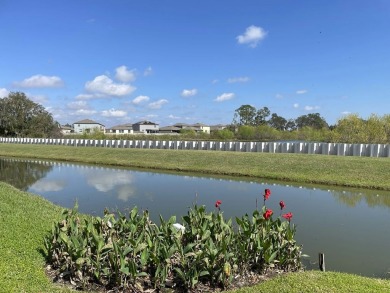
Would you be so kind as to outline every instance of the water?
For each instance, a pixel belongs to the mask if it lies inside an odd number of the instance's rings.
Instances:
[[[308,269],[318,269],[318,252],[325,253],[326,266],[327,270],[353,273],[373,277],[390,278],[390,193],[355,189],[338,189],[322,186],[302,186],[296,184],[222,177],[203,177],[198,175],[155,172],[140,170],[55,162],[31,161],[0,158],[0,180],[10,183],[20,189],[38,194],[63,207],[72,208],[77,199],[80,212],[102,216],[104,208],[125,212],[135,206],[141,209],[148,209],[153,220],[157,221],[160,214],[165,218],[176,215],[180,223],[180,217],[186,214],[189,207],[195,203],[206,206],[212,212],[216,200],[222,200],[221,208],[227,218],[251,214],[256,207],[256,198],[260,209],[263,204],[262,194],[265,188],[270,188],[272,193],[266,207],[273,209],[276,216],[280,214],[278,201],[283,200],[286,204],[285,212],[293,212],[292,222],[298,226],[296,240],[303,245],[303,251],[311,257],[304,261]]]

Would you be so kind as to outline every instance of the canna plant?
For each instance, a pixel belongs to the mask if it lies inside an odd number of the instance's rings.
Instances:
[[[234,280],[248,273],[262,274],[268,270],[294,271],[301,268],[301,248],[294,239],[296,228],[291,222],[292,212],[273,218],[273,211],[265,206],[272,191],[266,189],[264,195],[264,207],[260,210],[256,209],[250,217],[246,215],[235,219],[236,224],[233,228],[232,219],[224,220],[220,199],[215,203],[215,212],[207,212],[205,206],[193,205],[182,219],[182,224],[177,223],[175,215],[165,221],[160,215],[160,224],[155,224],[150,220],[148,211],[139,212],[135,206],[128,214],[104,212],[104,217],[89,217],[78,214],[77,205],[71,210],[64,210],[61,221],[53,224],[52,231],[45,237],[44,241],[47,252],[47,259],[57,276],[68,280],[77,287],[87,289],[94,283],[109,289],[139,291],[150,289],[160,289],[167,286],[178,288],[182,291],[195,289],[200,283],[216,288],[228,288]],[[286,205],[282,200],[279,204],[282,212]]]

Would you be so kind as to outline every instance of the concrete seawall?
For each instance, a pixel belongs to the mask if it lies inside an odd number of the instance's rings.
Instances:
[[[390,144],[358,144],[336,143],[310,142],[252,142],[206,141],[194,141],[172,140],[166,141],[138,140],[104,140],[82,139],[68,139],[26,138],[8,138],[0,137],[0,143],[31,144],[59,145],[79,147],[99,147],[122,148],[159,149],[184,150],[199,150],[222,151],[254,152],[273,153],[293,153],[350,156],[383,157],[390,157]]]

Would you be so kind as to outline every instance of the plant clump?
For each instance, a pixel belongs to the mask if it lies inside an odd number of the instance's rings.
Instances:
[[[84,289],[99,288],[103,290],[118,290],[132,292],[140,292],[150,289],[160,289],[168,287],[178,291],[193,291],[204,287],[221,290],[233,287],[239,282],[249,276],[262,276],[269,272],[296,271],[301,268],[301,257],[302,249],[294,239],[296,228],[291,222],[292,213],[272,219],[273,212],[264,205],[261,210],[256,209],[251,216],[246,215],[236,219],[234,226],[231,218],[226,221],[220,209],[222,202],[217,200],[215,212],[206,212],[205,206],[193,205],[182,219],[182,224],[177,223],[175,215],[165,221],[160,215],[160,223],[156,224],[150,220],[148,211],[139,212],[135,206],[127,216],[119,212],[115,214],[105,211],[104,217],[84,217],[79,214],[76,206],[71,210],[64,210],[62,220],[54,224],[51,232],[45,237],[44,241],[51,273],[55,275],[55,279],[70,282],[74,287]]]

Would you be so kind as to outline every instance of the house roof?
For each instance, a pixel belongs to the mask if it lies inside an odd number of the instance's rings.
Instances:
[[[172,126],[179,127],[188,127],[191,125],[184,123],[177,123]]]
[[[194,127],[208,127],[208,126],[202,123],[197,123],[192,125]]]
[[[159,130],[162,131],[180,131],[181,129],[181,128],[174,126],[167,126],[163,127],[160,127]]]
[[[130,123],[127,124],[117,125],[110,128],[110,129],[115,130],[131,130],[132,128],[132,124]]]
[[[97,122],[90,119],[85,119],[72,123],[75,124],[98,124],[104,126],[103,124]]]
[[[159,125],[155,123],[150,121],[144,120],[145,121],[140,121],[134,124],[143,125]]]
[[[227,125],[219,124],[215,125],[210,126],[211,131],[212,130],[216,130],[223,129],[227,127]]]

